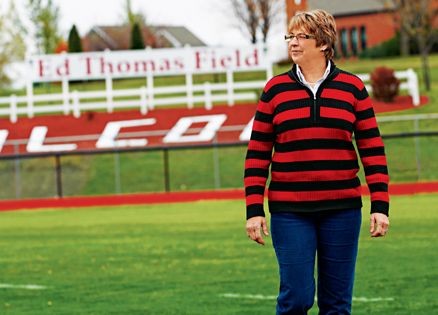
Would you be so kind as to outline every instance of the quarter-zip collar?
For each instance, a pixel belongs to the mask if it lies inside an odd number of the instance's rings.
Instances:
[[[334,62],[331,60],[329,61],[330,65],[330,70],[328,74],[320,85],[320,88],[327,81],[329,81],[335,77],[339,72],[339,70],[336,66]],[[295,63],[290,71],[288,71],[289,76],[294,80],[306,87],[306,86],[302,80],[300,80],[300,76],[298,74],[298,67]],[[313,93],[310,88],[307,89],[310,91],[316,96],[317,93]],[[316,92],[320,90],[319,87]]]
[[[311,89],[315,96],[318,89],[318,88],[325,79],[326,79],[330,72],[331,67],[331,63],[329,62],[328,61],[326,69],[322,77],[315,82],[313,88],[310,83],[307,82],[304,75],[301,70],[301,68],[297,65],[296,64],[297,76],[301,82],[310,89]]]
[[[320,105],[321,107],[320,97],[324,87],[329,82],[335,77],[336,77],[339,72],[339,70],[336,66],[332,60],[330,60],[330,71],[328,75],[321,83],[318,88],[315,92],[311,89],[299,79],[297,72],[297,66],[295,63],[292,68],[292,69],[288,71],[288,75],[295,81],[302,85],[304,89],[308,91],[310,98],[313,94],[313,101],[310,107],[310,117],[313,124],[319,124],[320,118]]]

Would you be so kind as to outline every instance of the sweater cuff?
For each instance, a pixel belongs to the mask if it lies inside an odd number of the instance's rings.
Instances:
[[[381,213],[387,215],[385,216],[389,216],[389,203],[384,201],[377,200],[375,201],[371,201],[371,213]]]
[[[261,216],[265,217],[265,213],[263,208],[263,204],[254,204],[247,206],[246,217],[247,220],[252,217]]]

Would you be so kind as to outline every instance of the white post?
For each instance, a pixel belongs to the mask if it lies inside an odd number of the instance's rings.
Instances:
[[[68,80],[66,76],[63,76],[62,80],[62,84],[63,102],[63,107],[64,115],[68,115],[69,113],[69,84]]]
[[[266,71],[267,76],[267,80],[270,80],[273,76],[273,64],[270,60]]]
[[[16,95],[14,94],[10,96],[10,121],[13,123],[17,122],[17,102]]]
[[[26,90],[27,96],[27,113],[29,118],[32,118],[33,116],[33,83],[29,77],[27,80]]]
[[[205,109],[210,110],[212,109],[212,104],[211,91],[211,87],[209,82],[205,82],[204,84],[205,102]]]
[[[81,114],[80,109],[80,104],[78,92],[79,91],[75,90],[72,92],[73,106],[73,113],[75,118],[79,118]]]
[[[420,104],[419,87],[417,74],[415,72],[411,67],[407,71],[407,76],[408,80],[407,82],[409,89],[409,93],[412,97],[413,102],[414,106],[418,106]]]
[[[108,75],[107,73],[105,81],[106,83],[106,92],[107,110],[110,113],[114,112],[113,111],[113,88],[112,79],[109,73]]]
[[[147,113],[147,90],[144,86],[140,88],[140,111],[142,115],[148,114]]]
[[[153,74],[151,70],[150,69],[147,73],[146,80],[146,85],[147,93],[146,92],[147,99],[147,103],[150,110],[154,109],[154,93],[153,88],[154,90]],[[147,54],[151,52],[152,50],[153,49],[149,46],[147,46],[146,45],[145,50]]]
[[[187,104],[189,109],[192,109],[194,105],[193,96],[193,78],[192,73],[188,72],[187,72],[185,77],[187,94]]]
[[[27,111],[28,117],[33,117],[33,69],[32,67],[33,65],[30,53],[27,50],[26,54],[26,58],[25,58],[29,75],[26,80],[26,84],[27,104]]]
[[[154,86],[153,75],[151,71],[149,71],[147,75],[147,90],[149,107],[151,110],[154,109]]]
[[[233,74],[232,70],[228,69],[226,73],[227,83],[227,104],[230,106],[234,105],[234,101],[233,80]]]

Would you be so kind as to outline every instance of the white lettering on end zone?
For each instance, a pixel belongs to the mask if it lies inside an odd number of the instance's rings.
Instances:
[[[96,147],[100,149],[120,147],[139,147],[147,145],[147,139],[137,139],[119,140],[115,140],[121,128],[143,126],[156,124],[156,120],[154,118],[145,119],[124,121],[119,121],[109,122],[106,126],[102,134],[96,143]]]
[[[253,126],[254,118],[247,124],[247,125],[240,135],[239,138],[240,141],[249,141],[251,136],[252,126]]]
[[[2,150],[3,146],[6,141],[6,139],[8,135],[9,132],[6,130],[0,130],[0,153]]]
[[[169,132],[163,140],[164,143],[169,143],[198,142],[202,142],[211,141],[227,118],[226,114],[219,114],[217,115],[209,115],[201,116],[185,117],[181,118],[176,124]],[[199,123],[208,122],[197,135],[184,135],[193,123]]]
[[[164,123],[156,118],[139,119],[107,122],[101,134],[59,136],[50,138],[46,138],[49,126],[36,126],[31,130],[29,139],[27,140],[23,137],[28,132],[11,129],[0,129],[0,155],[5,150],[9,154],[15,152],[12,146],[19,141],[22,143],[27,143],[26,149],[28,153],[53,152],[71,151],[76,150],[82,145],[80,141],[98,140],[89,149],[108,149],[128,147],[141,147],[149,145],[148,139],[138,137],[156,137],[151,142],[155,145],[171,143],[179,144],[208,142],[214,140],[218,133],[233,132],[232,138],[236,141],[248,141],[250,138],[254,117],[245,126],[244,124],[223,126],[228,118],[227,114],[215,114],[213,115],[203,115],[182,117],[169,129],[157,130]],[[149,125],[157,125],[144,132],[136,132],[129,134],[120,134],[122,128],[146,126]],[[50,133],[55,134],[64,129],[62,124],[56,123],[54,130]],[[192,127],[193,124],[202,123],[201,127]],[[9,135],[14,135],[14,139],[8,140]],[[241,131],[238,139],[235,131]],[[23,139],[16,138],[17,132]],[[232,117],[231,121],[236,120],[236,117]],[[223,138],[219,137],[219,143]],[[119,134],[122,139],[118,139]],[[45,144],[45,142],[50,143],[54,144]],[[131,135],[133,138],[128,139]]]
[[[48,145],[44,145],[44,140],[46,136],[48,129],[46,126],[38,126],[33,129],[26,148],[28,152],[50,152],[67,151],[71,151],[76,150],[77,146],[76,144],[68,144]]]

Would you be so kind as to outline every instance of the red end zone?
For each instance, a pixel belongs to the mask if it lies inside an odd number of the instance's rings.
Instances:
[[[231,106],[217,105],[209,110],[202,108],[163,108],[155,109],[142,116],[139,110],[119,111],[113,113],[95,112],[85,112],[78,118],[68,115],[58,115],[29,118],[19,118],[18,123],[12,123],[6,118],[0,119],[0,155],[7,155],[28,153],[59,152],[137,147],[174,146],[216,143],[235,143],[249,140],[251,123],[256,107],[256,103]],[[382,112],[412,108],[411,99],[407,96],[399,96],[393,104],[374,102],[375,112]],[[427,97],[421,97],[421,104],[427,103]]]
[[[62,115],[27,118],[19,118],[18,123],[12,123],[6,119],[0,119],[1,130],[6,130],[8,134],[5,143],[0,145],[0,155],[14,154],[18,147],[20,153],[91,150],[131,147],[143,147],[187,145],[210,143],[214,140],[220,143],[241,142],[240,137],[244,129],[251,121],[256,109],[256,104],[243,104],[230,107],[223,105],[214,107],[210,110],[200,108],[154,109],[143,116],[138,110],[120,111],[112,113],[94,112],[85,112],[78,118],[68,115]],[[58,145],[71,146],[63,151]]]

